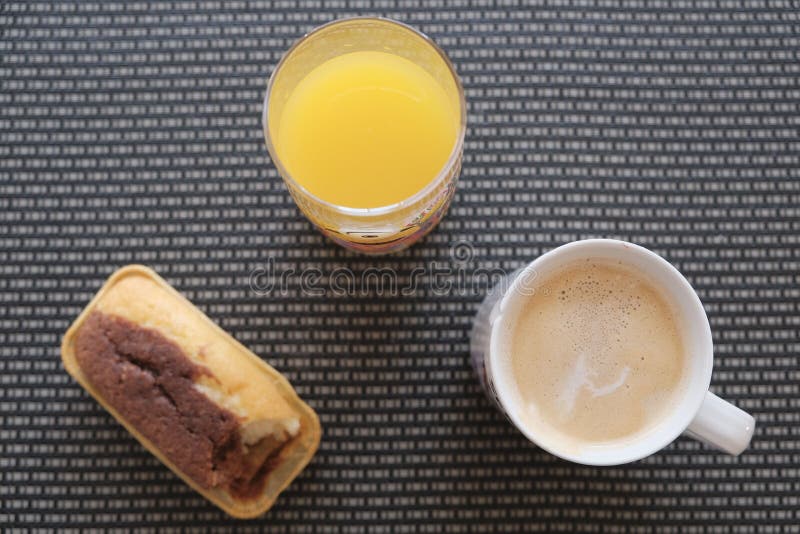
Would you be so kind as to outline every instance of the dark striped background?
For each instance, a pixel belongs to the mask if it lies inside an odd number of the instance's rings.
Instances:
[[[800,180],[800,7],[797,2],[707,0],[698,2],[566,0],[548,2],[411,0],[306,2],[5,2],[0,12],[0,528],[198,528],[308,532],[477,532],[552,531],[799,532],[800,517]],[[511,270],[565,241],[602,236],[627,239],[658,251],[686,274],[707,306],[717,348],[712,390],[756,415],[759,424],[751,449],[738,458],[725,457],[684,438],[654,457],[625,467],[600,469],[567,464],[531,446],[488,405],[469,369],[467,332],[486,282],[437,289],[433,269],[460,267],[468,277],[477,268]],[[284,50],[306,30],[340,16],[380,14],[403,20],[430,34],[448,51],[463,79],[470,108],[463,176],[451,211],[437,231],[404,254],[376,260],[352,255],[325,242],[298,213],[267,157],[260,130],[260,110],[266,79]],[[287,375],[321,417],[325,432],[319,455],[265,517],[251,522],[233,521],[204,501],[149,455],[66,375],[59,360],[59,337],[113,269],[134,262],[149,264],[240,340]],[[373,286],[352,296],[308,294],[295,276],[284,290],[260,294],[249,288],[250,273],[270,263],[278,270],[351,268],[358,275],[371,266],[394,268],[404,285],[416,267],[427,268],[415,291],[396,295]],[[450,253],[469,244],[472,253],[457,263]]]

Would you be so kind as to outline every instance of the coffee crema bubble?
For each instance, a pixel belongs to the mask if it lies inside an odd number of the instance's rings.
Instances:
[[[621,263],[604,260],[581,260],[564,267],[546,278],[525,302],[512,328],[511,361],[513,375],[523,407],[521,416],[531,425],[545,425],[560,437],[578,444],[600,444],[624,440],[645,431],[662,418],[681,390],[687,361],[684,345],[673,309],[654,284],[637,271]]]

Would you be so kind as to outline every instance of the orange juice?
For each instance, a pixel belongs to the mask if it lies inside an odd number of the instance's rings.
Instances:
[[[433,76],[420,66],[400,56],[380,51],[358,51],[344,54],[325,61],[303,77],[288,97],[277,124],[269,124],[273,132],[276,152],[293,178],[313,195],[334,205],[355,208],[374,208],[392,205],[412,196],[433,180],[446,164],[457,140],[460,116],[457,106]]]

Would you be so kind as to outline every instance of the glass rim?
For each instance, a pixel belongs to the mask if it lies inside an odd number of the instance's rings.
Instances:
[[[316,203],[342,215],[367,218],[392,213],[412,205],[431,193],[447,178],[451,170],[461,156],[465,137],[467,120],[465,95],[461,81],[452,63],[444,51],[426,34],[402,22],[387,17],[367,16],[358,16],[337,19],[316,27],[299,38],[293,44],[284,54],[274,69],[269,79],[263,103],[262,118],[262,128],[267,150],[281,178],[288,184],[297,189]],[[443,61],[455,84],[459,99],[459,124],[456,141],[447,160],[434,178],[421,189],[412,195],[393,204],[371,208],[356,208],[338,205],[327,201],[312,193],[293,178],[281,161],[273,144],[268,121],[269,99],[278,74],[284,64],[299,46],[315,35],[337,25],[359,21],[388,23],[410,32],[430,46]]]

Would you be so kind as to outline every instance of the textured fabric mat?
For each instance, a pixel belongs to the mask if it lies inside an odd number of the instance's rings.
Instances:
[[[4,2],[0,3],[0,433],[0,528],[198,528],[308,532],[501,532],[532,531],[797,532],[800,521],[800,208],[800,8],[796,2],[710,0],[697,2],[566,0],[539,3],[495,0],[276,2]],[[717,348],[712,390],[754,414],[759,422],[751,448],[739,458],[724,457],[684,437],[654,457],[620,468],[586,468],[561,461],[527,443],[484,399],[468,364],[468,327],[488,284],[474,270],[511,270],[565,241],[598,236],[625,238],[660,252],[690,279],[707,308]],[[269,161],[260,130],[260,109],[267,76],[290,44],[310,28],[338,17],[375,13],[399,19],[428,32],[451,56],[465,84],[470,115],[463,174],[451,211],[435,232],[405,253],[380,259],[352,255],[323,240],[299,214]],[[61,335],[112,270],[132,261],[153,267],[234,336],[287,375],[320,416],[325,431],[319,454],[265,517],[249,522],[231,520],[197,495],[144,450],[64,372],[58,355]],[[372,266],[397,270],[400,284],[418,283],[407,292],[387,290],[375,276],[348,295],[307,290],[297,274],[269,288],[269,273],[346,268],[360,276]]]

